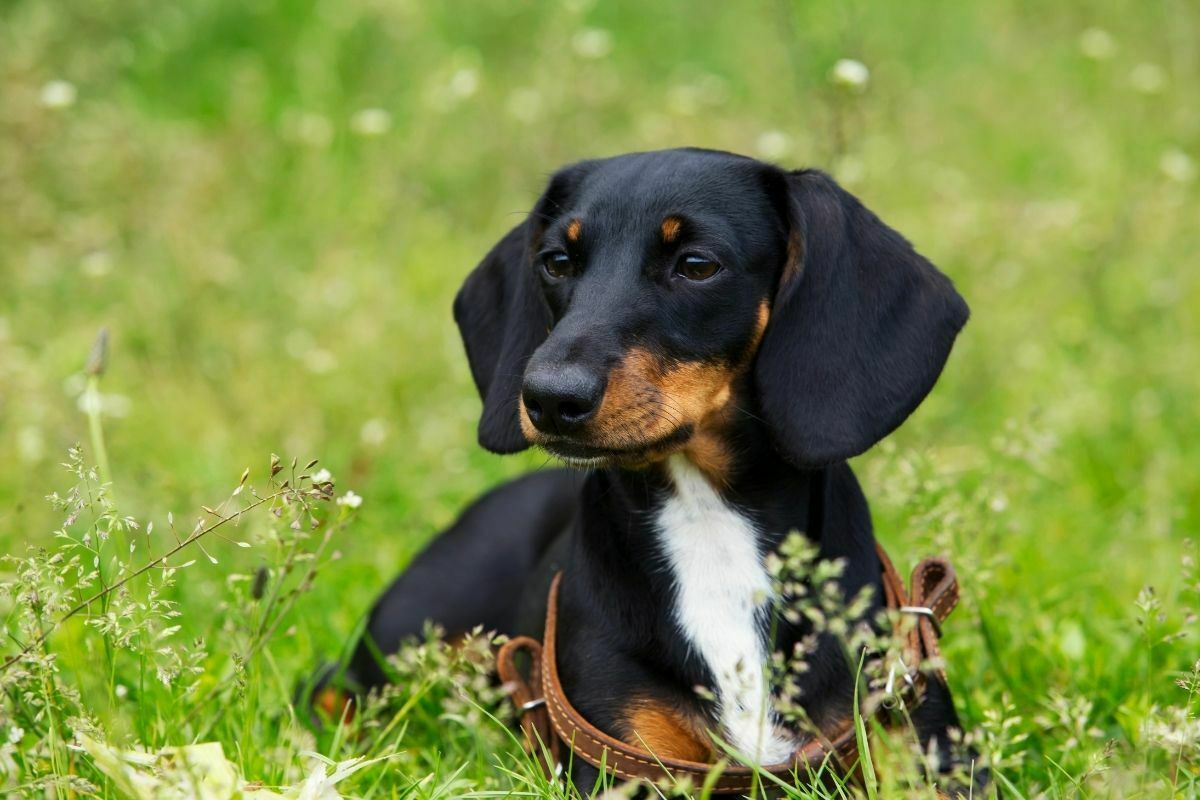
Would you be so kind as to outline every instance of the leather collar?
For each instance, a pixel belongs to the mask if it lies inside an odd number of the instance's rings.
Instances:
[[[857,773],[858,743],[853,720],[831,736],[818,736],[803,744],[788,762],[755,768],[721,762],[714,764],[662,757],[617,739],[596,728],[569,702],[558,675],[556,652],[558,590],[562,580],[562,572],[556,573],[549,591],[543,644],[529,637],[517,637],[506,642],[497,654],[497,668],[502,681],[512,687],[512,699],[530,748],[537,754],[549,777],[559,773],[565,751],[618,778],[657,781],[669,776],[678,780],[689,776],[696,785],[708,785],[716,792],[742,792],[750,790],[764,772],[784,780],[818,773],[831,762],[845,776]],[[897,612],[896,634],[904,641],[904,656],[888,683],[912,708],[922,701],[926,679],[945,681],[938,643],[942,623],[957,604],[959,591],[955,570],[944,557],[929,558],[919,563],[912,574],[910,594],[882,546],[877,543],[886,608]],[[531,660],[528,680],[518,669],[514,657],[524,651]],[[903,623],[904,615],[913,615],[917,622],[910,628]],[[720,774],[710,781],[710,774],[717,769]]]

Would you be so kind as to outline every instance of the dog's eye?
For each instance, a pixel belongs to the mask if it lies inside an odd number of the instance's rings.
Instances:
[[[705,281],[716,275],[722,269],[719,264],[706,257],[695,255],[688,255],[681,259],[676,268],[675,273],[691,281]]]
[[[548,277],[552,279],[557,280],[569,277],[574,274],[574,266],[569,255],[561,251],[556,251],[544,254],[541,258],[543,268]]]

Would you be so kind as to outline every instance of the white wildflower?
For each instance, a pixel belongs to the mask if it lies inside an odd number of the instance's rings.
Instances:
[[[480,79],[478,70],[472,67],[464,67],[459,69],[451,76],[448,86],[449,93],[455,98],[464,99],[471,97],[479,90]]]
[[[856,184],[862,180],[866,171],[866,166],[858,156],[848,153],[835,160],[831,167],[832,174],[843,184],[849,186]]]
[[[97,392],[85,392],[77,399],[77,406],[81,412],[86,414],[98,411],[101,415],[117,418],[127,417],[132,407],[132,402],[128,396],[117,394],[104,394]]]
[[[392,119],[390,112],[380,108],[365,108],[356,112],[350,119],[350,129],[357,134],[364,137],[375,137],[383,135],[391,129]]]
[[[352,491],[347,491],[344,495],[338,498],[336,502],[340,506],[356,509],[362,506],[363,498]]]
[[[329,145],[333,137],[333,127],[327,117],[318,113],[307,111],[292,110],[284,114],[282,122],[285,135],[294,142],[316,148],[322,148]]]
[[[869,81],[870,73],[866,65],[859,61],[852,59],[844,58],[838,60],[834,65],[830,73],[830,80],[835,86],[852,91],[860,92],[865,90]]]
[[[1097,27],[1090,27],[1081,32],[1079,39],[1079,47],[1082,54],[1086,57],[1098,61],[1111,59],[1115,54],[1117,48],[1115,38],[1107,31]]]
[[[378,418],[372,418],[363,423],[360,430],[360,438],[363,443],[368,445],[377,446],[382,444],[386,441],[388,434],[388,426],[385,420]]]
[[[604,58],[611,53],[613,47],[612,36],[607,30],[596,28],[587,28],[576,33],[572,40],[572,46],[576,54],[583,58],[596,60]]]
[[[1171,148],[1164,152],[1160,159],[1159,166],[1163,174],[1171,180],[1181,183],[1191,182],[1196,176],[1196,165],[1188,154],[1177,148]]]
[[[666,105],[674,113],[685,116],[695,115],[700,109],[700,98],[696,87],[692,84],[685,83],[672,86],[667,90]]]
[[[17,434],[17,452],[21,461],[28,464],[36,463],[42,460],[45,454],[45,441],[41,431],[37,426],[29,425],[20,429]]]
[[[338,363],[336,355],[332,352],[324,348],[316,347],[308,352],[304,361],[305,365],[309,371],[315,374],[325,374],[330,372],[336,368]]]
[[[8,742],[11,744],[17,744],[23,739],[25,732],[23,728],[13,725],[8,732]]]
[[[792,152],[792,141],[790,136],[780,130],[768,130],[760,134],[756,141],[756,149],[759,155],[768,160],[775,160],[784,158]]]
[[[311,474],[311,479],[314,484],[318,484],[332,481],[332,474],[328,469],[322,468]]]
[[[1135,66],[1130,72],[1129,81],[1132,88],[1143,94],[1155,94],[1163,91],[1167,82],[1167,75],[1163,68],[1154,63],[1144,62]]]
[[[1173,708],[1159,713],[1158,718],[1152,718],[1143,723],[1143,735],[1153,744],[1173,751],[1200,746],[1200,720],[1190,718],[1183,709]]]
[[[89,278],[100,278],[106,276],[112,271],[113,259],[109,252],[102,250],[98,250],[89,253],[80,260],[80,271]]]
[[[70,82],[63,80],[53,80],[43,86],[40,93],[40,101],[44,107],[54,109],[64,109],[71,106],[75,103],[77,95],[76,87]]]

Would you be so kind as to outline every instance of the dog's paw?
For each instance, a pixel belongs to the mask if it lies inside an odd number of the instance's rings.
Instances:
[[[295,695],[294,705],[301,716],[308,719],[314,727],[319,728],[331,723],[339,724],[353,719],[361,692],[357,678],[350,670],[335,662],[329,662],[318,668],[309,678],[298,685]]]

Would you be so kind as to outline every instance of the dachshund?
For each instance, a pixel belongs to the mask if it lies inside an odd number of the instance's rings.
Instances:
[[[713,733],[754,764],[778,763],[810,736],[777,715],[764,667],[774,654],[789,654],[812,630],[808,620],[771,624],[772,586],[766,560],[794,530],[812,542],[819,558],[844,562],[836,584],[846,599],[874,586],[870,619],[882,608],[881,569],[867,503],[847,462],[899,427],[927,395],[941,372],[969,310],[949,279],[826,173],[809,169],[791,171],[734,153],[678,148],[583,161],[555,172],[532,211],[500,240],[466,279],[453,304],[482,408],[477,437],[484,449],[504,455],[536,446],[567,465],[523,476],[484,495],[418,556],[378,600],[342,680],[362,692],[388,681],[380,660],[433,621],[451,635],[477,628],[542,638],[551,577],[562,574],[557,604],[557,666],[563,690],[579,713],[607,735],[666,757],[705,761],[714,757]],[[852,717],[857,674],[843,646],[822,633],[796,680],[809,724],[826,731]],[[911,719],[923,750],[936,752],[943,768],[962,763],[959,724],[945,683],[933,681]],[[597,767],[575,758],[570,779],[586,793],[597,781]]]

